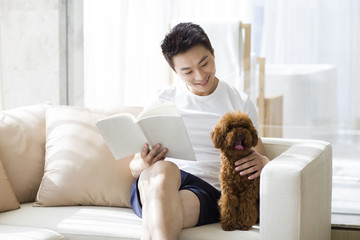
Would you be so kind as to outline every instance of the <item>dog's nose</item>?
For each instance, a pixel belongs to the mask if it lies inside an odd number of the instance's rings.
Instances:
[[[243,134],[238,134],[238,138],[241,139],[243,138]]]

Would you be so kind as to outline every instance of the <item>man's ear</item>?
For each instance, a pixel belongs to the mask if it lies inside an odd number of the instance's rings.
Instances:
[[[215,59],[215,55],[214,48],[212,48],[212,54]]]

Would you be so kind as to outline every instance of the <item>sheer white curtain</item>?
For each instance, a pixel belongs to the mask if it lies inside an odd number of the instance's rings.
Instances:
[[[345,126],[353,126],[356,120],[360,118],[360,93],[360,80],[360,49],[359,45],[360,39],[360,2],[356,0],[347,0],[343,1],[335,0],[294,0],[290,1],[284,0],[273,0],[269,1],[265,0],[264,9],[264,23],[262,45],[262,55],[266,56],[267,63],[296,64],[332,64],[336,66],[337,72],[338,117],[341,123]]]
[[[172,19],[176,18],[193,19],[220,19],[236,18],[251,22],[253,1],[247,0],[156,0],[151,1],[145,0],[85,0],[84,5],[84,69],[85,73],[84,88],[85,107],[109,107],[129,105],[143,105],[148,97],[161,87],[168,84],[169,70],[160,50],[160,43],[167,32]]]

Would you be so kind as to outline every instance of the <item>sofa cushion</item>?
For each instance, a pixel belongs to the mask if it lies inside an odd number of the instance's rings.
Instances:
[[[27,202],[33,202],[34,200],[43,175],[45,148],[45,113],[48,105],[36,105],[17,108],[0,112],[0,159],[2,160],[4,167],[17,199],[20,203]]]
[[[4,225],[0,225],[0,239],[13,240],[59,240],[66,239],[62,235],[56,232],[46,229],[34,228],[30,227],[16,226]]]
[[[9,181],[2,164],[1,159],[0,162],[0,208],[0,212],[12,210],[19,208],[20,206],[19,202],[17,200]]]
[[[99,206],[73,206],[51,207],[33,207],[30,202],[22,205],[20,209],[14,211],[6,212],[0,214],[0,224],[24,226],[38,228],[48,229],[59,233],[69,240],[100,240],[105,239],[109,240],[122,239],[140,239],[142,226],[142,220],[134,214],[132,209],[128,208]]]
[[[34,207],[28,203],[22,204],[19,210],[2,213],[0,215],[0,224],[14,225],[44,228],[52,230],[59,233],[69,240],[101,240],[105,239],[109,240],[122,239],[141,239],[142,220],[133,213],[132,209],[126,208],[95,206],[77,206],[55,207],[48,207],[44,208]],[[221,239],[232,240],[260,240],[260,231],[258,225],[247,231],[223,231],[221,227],[220,223],[216,223],[192,228],[184,229],[181,233],[179,240],[217,240]]]
[[[130,158],[121,159],[116,161],[94,124],[99,119],[109,115],[102,110],[94,110],[81,107],[59,106],[55,106],[48,109],[46,116],[46,148],[45,171],[36,199],[35,206],[87,205],[118,206],[124,206],[129,207],[130,189],[134,179],[131,174],[129,167]]]

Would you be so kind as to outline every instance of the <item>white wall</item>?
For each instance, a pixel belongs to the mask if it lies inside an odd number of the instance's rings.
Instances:
[[[68,71],[67,75],[68,83],[68,105],[77,105],[84,106],[84,45],[83,14],[83,0],[67,0],[67,31],[67,46],[68,50],[67,61],[68,63],[66,67]]]
[[[25,105],[42,103],[48,101],[53,104],[58,104],[66,102],[64,87],[65,83],[62,78],[66,77],[64,64],[60,69],[61,60],[65,55],[64,41],[60,42],[59,37],[60,30],[66,26],[66,22],[62,24],[60,19],[64,19],[64,15],[59,14],[65,9],[64,5],[66,1],[56,0],[0,0],[0,30],[1,34],[0,43],[0,61],[2,72],[2,96],[4,109],[12,108]]]

